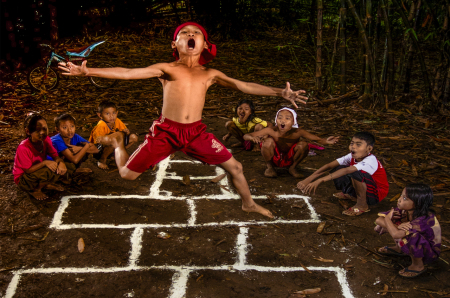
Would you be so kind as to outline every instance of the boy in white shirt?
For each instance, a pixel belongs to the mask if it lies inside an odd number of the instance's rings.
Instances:
[[[352,207],[343,211],[343,215],[353,216],[357,216],[370,211],[369,205],[374,205],[385,198],[389,190],[389,186],[384,168],[374,155],[370,154],[374,146],[375,140],[374,136],[367,132],[358,132],[353,137],[349,147],[350,153],[323,166],[307,178],[297,184],[297,187],[305,193],[315,192],[320,183],[327,181],[333,180],[337,189],[342,191],[333,196],[341,198],[349,198],[356,197],[357,203]],[[319,179],[317,179],[328,171],[330,171],[329,175]]]

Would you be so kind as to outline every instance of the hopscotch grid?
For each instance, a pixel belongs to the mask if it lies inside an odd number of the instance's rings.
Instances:
[[[170,163],[193,163],[186,160],[172,160],[168,158],[160,162],[155,181],[152,185],[148,196],[137,195],[109,196],[88,195],[66,196],[61,199],[61,203],[53,218],[50,228],[61,230],[80,228],[101,228],[134,229],[130,237],[131,250],[130,250],[128,266],[124,267],[94,268],[89,267],[51,268],[42,268],[20,269],[13,272],[14,275],[6,291],[6,298],[12,298],[20,282],[21,276],[25,274],[90,273],[108,273],[149,270],[169,270],[174,271],[172,278],[172,284],[169,290],[169,298],[176,298],[185,297],[189,276],[192,272],[202,270],[212,270],[274,272],[286,272],[305,271],[304,267],[277,267],[253,265],[247,264],[247,254],[249,245],[247,241],[249,226],[257,225],[280,224],[317,223],[321,220],[310,202],[309,197],[297,195],[278,195],[278,199],[303,199],[310,213],[310,219],[302,220],[285,220],[279,219],[268,221],[255,221],[241,222],[235,221],[213,222],[199,224],[195,223],[197,214],[195,201],[203,199],[216,200],[237,200],[241,198],[236,194],[227,192],[220,187],[221,195],[191,196],[174,197],[170,191],[163,191],[159,189],[164,179],[180,180],[183,178],[172,173],[168,174],[166,170],[170,167]],[[215,266],[198,266],[186,265],[176,266],[172,265],[152,266],[139,266],[138,262],[141,254],[144,229],[149,228],[174,228],[203,227],[207,226],[240,226],[240,231],[237,236],[235,249],[237,253],[236,264]],[[101,199],[118,199],[173,200],[185,200],[188,207],[189,217],[187,224],[124,224],[120,225],[110,224],[62,224],[62,218],[72,199],[80,199],[85,200],[94,198]],[[342,295],[347,298],[354,298],[347,281],[345,270],[339,267],[307,267],[312,271],[325,271],[334,272],[341,287]],[[204,176],[202,177],[191,177],[192,180],[210,180],[217,176]],[[218,183],[229,188],[228,179],[224,179]],[[226,172],[222,169],[216,166],[216,174],[220,175]],[[266,199],[266,196],[254,196],[253,199]],[[202,164],[200,161],[194,164]]]

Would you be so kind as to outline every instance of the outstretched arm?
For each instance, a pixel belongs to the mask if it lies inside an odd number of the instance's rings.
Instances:
[[[310,133],[305,130],[300,130],[300,136],[312,141],[315,141],[323,145],[332,145],[336,144],[339,140],[339,137],[333,136],[326,138],[328,139],[323,139],[315,135]]]
[[[58,68],[65,71],[61,74],[69,76],[91,76],[112,79],[132,80],[133,79],[145,79],[155,77],[161,77],[164,73],[162,69],[165,64],[163,63],[156,64],[143,68],[132,68],[134,69],[117,67],[111,68],[87,68],[87,61],[83,61],[81,66],[76,65],[71,62],[66,63],[60,62]]]
[[[309,99],[301,94],[307,93],[304,90],[292,91],[289,82],[286,83],[286,88],[284,89],[266,86],[254,83],[249,82],[245,82],[235,79],[229,77],[218,70],[214,80],[218,84],[222,86],[243,92],[247,94],[257,95],[272,96],[279,96],[284,98],[289,101],[297,108],[296,102],[306,104],[305,100]]]
[[[261,142],[261,138],[266,135],[273,136],[273,134],[274,130],[272,128],[268,127],[261,130],[254,132],[246,134],[243,137],[243,139],[247,141],[251,141],[255,143],[257,143]]]

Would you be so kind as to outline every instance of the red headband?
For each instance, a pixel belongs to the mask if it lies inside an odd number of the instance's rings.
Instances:
[[[200,25],[194,22],[187,22],[183,24],[182,24],[176,28],[173,40],[175,41],[180,30],[186,26],[191,25],[198,27],[202,32],[204,36],[206,42],[208,46],[208,49],[204,49],[200,57],[199,64],[203,65],[209,62],[215,58],[217,51],[216,46],[208,41],[208,36],[206,30]],[[178,59],[179,61],[179,54],[177,50],[178,49],[174,49],[173,55],[177,61]]]

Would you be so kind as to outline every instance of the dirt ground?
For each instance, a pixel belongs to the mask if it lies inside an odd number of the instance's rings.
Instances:
[[[137,196],[147,196],[157,177],[158,167],[149,170],[134,181],[124,181],[120,177],[112,160],[109,170],[99,170],[91,156],[83,165],[94,172],[87,183],[73,183],[62,193],[52,193],[49,200],[42,202],[30,198],[15,187],[11,172],[15,149],[22,138],[20,126],[26,112],[33,110],[42,111],[53,129],[51,118],[63,112],[71,112],[77,119],[77,132],[86,138],[96,121],[95,106],[103,99],[114,99],[120,107],[119,118],[143,141],[151,122],[157,117],[162,105],[161,88],[157,80],[124,81],[107,90],[97,90],[85,80],[62,81],[58,89],[45,93],[33,93],[26,85],[23,74],[15,72],[3,86],[5,103],[3,107],[4,121],[11,123],[2,127],[1,151],[0,246],[0,297],[7,297],[7,290],[17,270],[56,268],[116,268],[128,266],[134,228],[126,228],[127,224],[156,225],[142,229],[142,247],[137,265],[148,269],[127,271],[71,273],[64,272],[22,274],[14,297],[173,297],[173,266],[196,268],[187,277],[185,297],[301,297],[293,293],[303,289],[320,287],[323,291],[310,297],[339,297],[343,295],[341,282],[334,273],[326,270],[289,271],[285,268],[343,267],[352,297],[375,297],[387,285],[389,290],[398,292],[387,293],[386,297],[450,297],[449,264],[450,184],[448,124],[449,114],[423,112],[420,106],[404,104],[399,98],[386,113],[370,110],[365,103],[354,98],[329,105],[300,107],[298,111],[298,125],[320,136],[340,135],[339,143],[305,159],[297,168],[305,177],[324,164],[348,153],[348,144],[353,133],[364,130],[372,132],[377,138],[374,153],[386,168],[390,185],[388,197],[359,218],[341,215],[344,204],[351,205],[351,201],[341,202],[331,195],[335,192],[332,182],[323,183],[309,201],[321,221],[326,221],[325,231],[319,235],[316,231],[319,222],[290,224],[283,221],[308,220],[312,213],[301,199],[283,199],[280,195],[303,195],[294,186],[298,182],[283,169],[278,169],[279,177],[274,179],[264,177],[265,163],[260,153],[233,148],[233,156],[243,164],[244,172],[253,195],[261,197],[256,201],[273,212],[282,223],[257,223],[266,220],[263,216],[241,212],[239,200],[196,199],[196,227],[179,227],[174,224],[186,222],[190,215],[185,200],[144,200]],[[394,199],[406,184],[413,182],[424,182],[431,185],[435,195],[434,207],[442,228],[442,252],[440,260],[428,266],[428,272],[419,278],[411,280],[402,278],[396,273],[403,267],[409,265],[410,259],[381,257],[371,253],[377,248],[394,242],[388,234],[380,236],[372,230],[378,212],[387,210],[396,205]],[[239,79],[280,87],[288,80],[295,89],[312,87],[314,83],[306,70],[297,70],[288,51],[275,48],[285,41],[278,35],[264,41],[252,41],[218,44],[218,58],[209,65]],[[133,67],[144,66],[160,61],[171,61],[168,40],[118,34],[107,40],[111,47],[99,48],[99,56],[116,65]],[[287,104],[280,99],[251,96],[213,86],[207,96],[203,121],[208,127],[208,131],[220,138],[226,133],[224,123],[233,116],[234,105],[243,97],[255,100],[258,117],[272,121],[277,110]],[[159,188],[180,197],[214,196],[222,191],[220,186],[207,180],[192,180],[189,186],[178,180],[164,180]],[[243,270],[210,270],[206,267],[233,266],[239,259],[238,239],[243,226],[248,226],[246,264],[281,269],[277,271]],[[63,215],[63,224],[108,224],[125,228],[86,228],[54,229],[49,227],[64,197],[87,195],[81,199],[71,200]],[[216,176],[215,167],[188,163],[172,165],[168,171],[179,176]],[[83,253],[78,253],[77,242],[82,237],[87,247]],[[82,45],[83,40],[66,40],[66,46]],[[176,153],[174,160],[189,160],[182,153]],[[172,236],[165,240],[156,236],[162,231]],[[207,225],[232,221],[246,224]],[[106,195],[118,196],[107,200]]]

